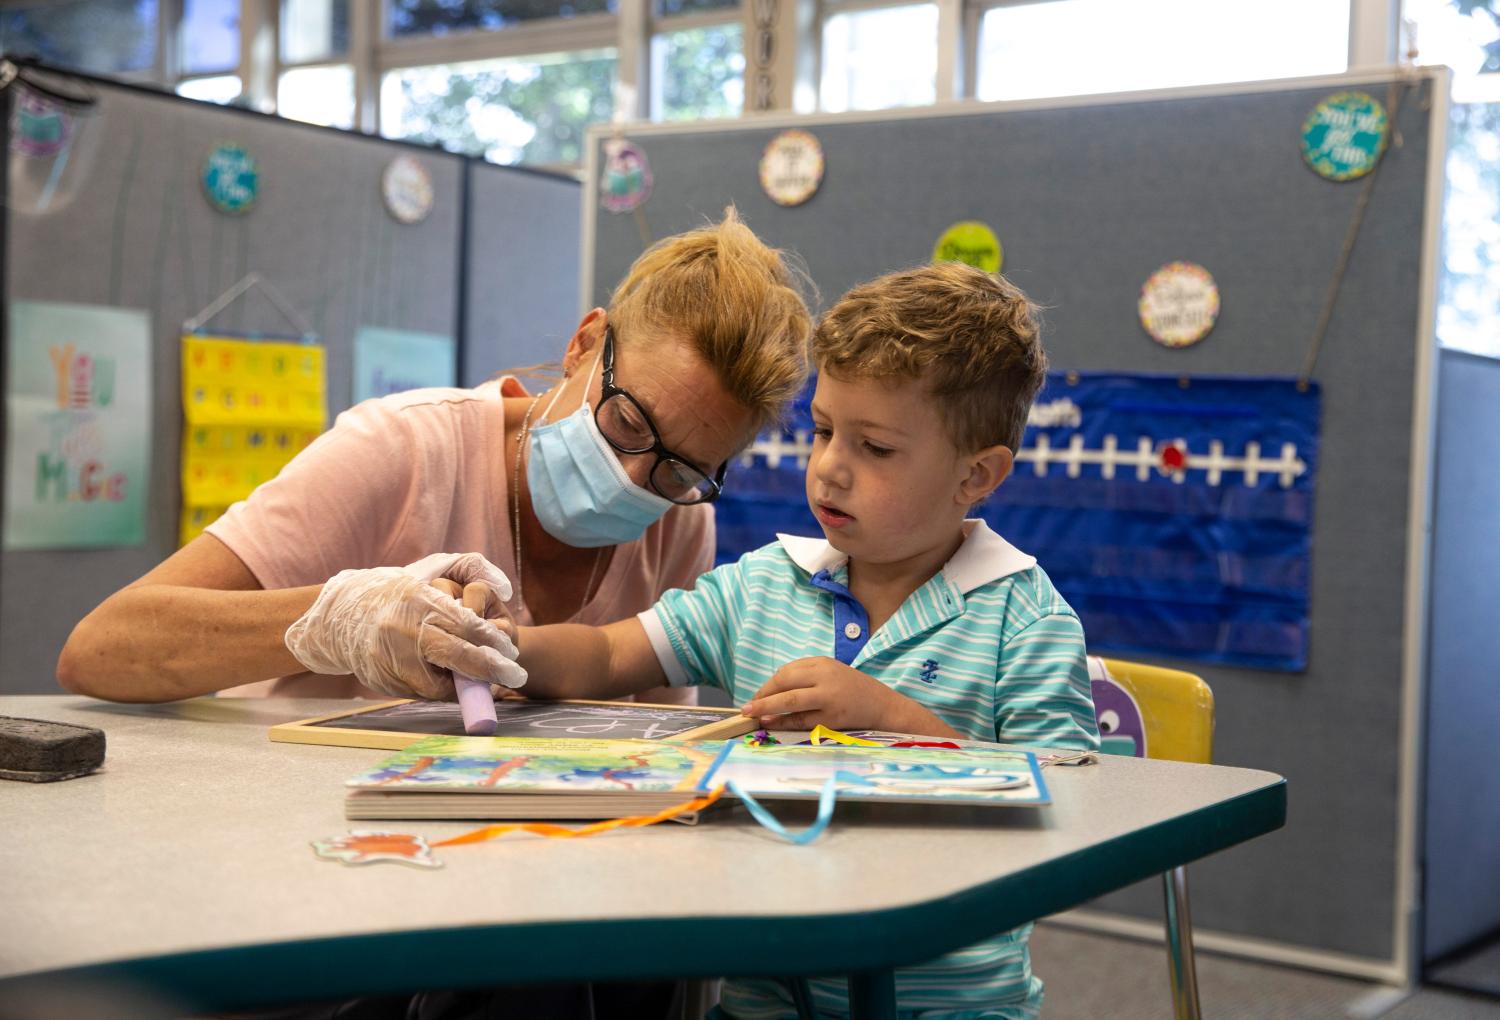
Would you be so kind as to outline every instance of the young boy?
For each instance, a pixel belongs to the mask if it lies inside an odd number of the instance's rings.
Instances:
[[[520,660],[531,675],[524,693],[534,697],[613,697],[661,685],[714,684],[727,690],[744,713],[781,728],[863,728],[1074,749],[1096,748],[1098,743],[1080,621],[1032,558],[965,513],[1006,479],[1046,367],[1033,310],[1023,294],[1003,279],[955,262],[890,274],[851,290],[824,317],[812,340],[818,379],[811,407],[816,432],[805,479],[807,496],[825,539],[784,537],[700,578],[692,591],[671,590],[639,617],[597,629],[570,625],[519,629]],[[1031,1017],[1040,1006],[1042,984],[1029,973],[1029,925],[896,975],[899,1009],[929,1017]],[[775,982],[735,981],[726,984],[723,1005],[732,1017],[750,1019],[790,1014],[791,1003]],[[818,1009],[848,1012],[843,981],[815,981],[812,986]]]

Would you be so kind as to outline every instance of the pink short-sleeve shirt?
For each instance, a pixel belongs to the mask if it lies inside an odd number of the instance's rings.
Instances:
[[[320,584],[343,569],[407,564],[435,552],[480,552],[509,576],[515,575],[502,397],[527,395],[519,383],[509,377],[470,389],[424,389],[365,401],[339,415],[333,428],[318,438],[273,478],[205,529],[239,557],[266,590]],[[712,508],[675,506],[638,540],[618,545],[595,594],[570,621],[598,625],[628,618],[651,607],[666,589],[691,587],[695,579],[713,565],[714,531]],[[303,673],[227,689],[230,696],[379,697],[352,678]],[[529,610],[512,606],[519,623],[530,623]]]

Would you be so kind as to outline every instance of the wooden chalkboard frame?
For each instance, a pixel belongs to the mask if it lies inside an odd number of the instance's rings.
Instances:
[[[359,716],[411,703],[416,699],[397,699],[366,704],[317,717],[271,726],[268,732],[270,741],[279,742],[394,750],[400,750],[432,733],[322,726],[328,721]],[[737,709],[700,706],[574,699],[553,702],[560,705],[593,705],[666,709],[699,713],[705,717],[704,725],[673,735],[672,739],[689,741],[730,739],[752,731],[760,725],[756,720],[740,715]]]

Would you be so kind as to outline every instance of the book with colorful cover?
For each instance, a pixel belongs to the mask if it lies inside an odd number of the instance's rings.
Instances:
[[[1034,753],[1002,748],[911,748],[775,745],[753,746],[740,741],[667,742],[656,740],[611,740],[434,736],[421,740],[347,782],[346,816],[352,819],[429,818],[470,819],[606,819],[664,811],[727,783],[731,798],[739,790],[757,799],[817,800],[832,777],[840,800],[1003,806],[1039,806],[1051,801]]]

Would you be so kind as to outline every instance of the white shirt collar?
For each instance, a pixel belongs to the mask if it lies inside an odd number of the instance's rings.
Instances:
[[[943,568],[946,578],[963,594],[984,584],[1031,568],[1037,563],[1035,558],[1018,550],[980,519],[969,519],[964,522],[965,538],[959,549]],[[831,570],[847,561],[847,555],[834,548],[824,539],[778,534],[777,538],[788,556],[795,564],[812,575],[822,570]]]

